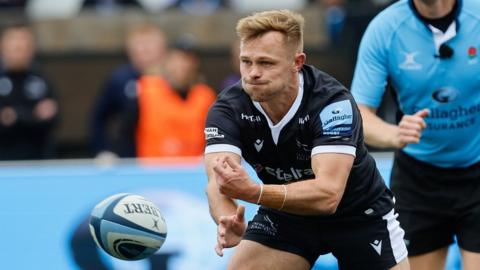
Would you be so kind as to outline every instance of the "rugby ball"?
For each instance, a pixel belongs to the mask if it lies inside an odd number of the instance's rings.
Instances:
[[[151,201],[141,196],[133,194],[123,193],[111,196],[97,204],[91,212],[89,225],[91,234],[94,240],[98,246],[109,254],[117,258],[124,260],[139,260],[148,257],[156,252],[163,244],[167,235],[167,227],[164,219],[158,207]]]

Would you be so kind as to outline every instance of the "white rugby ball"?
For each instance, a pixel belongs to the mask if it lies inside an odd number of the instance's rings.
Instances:
[[[148,257],[157,251],[163,244],[167,235],[167,227],[164,219],[158,207],[151,201],[141,196],[127,193],[112,195],[95,206],[91,213],[90,220],[90,231],[97,245],[109,254],[117,258],[124,260],[139,260]]]

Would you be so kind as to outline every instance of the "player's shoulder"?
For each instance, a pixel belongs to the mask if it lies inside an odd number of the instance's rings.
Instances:
[[[211,122],[221,123],[223,120],[228,119],[231,121],[235,122],[235,124],[240,126],[244,124],[248,124],[250,122],[244,121],[240,121],[241,118],[246,116],[249,117],[253,117],[258,114],[254,113],[255,110],[253,104],[250,98],[246,92],[245,92],[242,87],[240,82],[221,91],[216,98],[215,101],[209,110],[207,119],[207,123]],[[256,118],[260,116],[255,116]]]
[[[462,7],[461,12],[468,16],[470,18],[477,21],[477,22],[480,21],[480,1],[476,0],[465,0],[461,1],[461,3]]]
[[[233,106],[238,105],[245,103],[248,103],[250,100],[248,96],[244,91],[242,87],[240,82],[237,83],[227,88],[226,88],[219,93],[217,97],[216,104],[228,104]]]
[[[304,80],[304,88],[307,95],[311,95],[308,100],[322,100],[329,99],[334,96],[343,95],[349,95],[347,88],[332,76],[325,72],[321,70],[309,65],[305,65],[302,70],[303,70]]]

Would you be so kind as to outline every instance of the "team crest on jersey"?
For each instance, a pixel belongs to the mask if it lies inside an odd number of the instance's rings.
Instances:
[[[305,144],[303,143],[297,138],[295,139],[297,148],[305,152],[311,152],[311,146],[310,148],[308,144]]]
[[[311,147],[307,144],[302,143],[297,137],[296,140],[295,138],[297,148],[296,157],[297,160],[305,161],[310,160],[311,154]]]
[[[344,136],[351,135],[352,127],[353,115],[352,106],[349,100],[343,100],[330,104],[323,109],[320,113],[320,120],[322,124],[323,134],[331,136]]]
[[[478,63],[478,59],[477,54],[478,56],[478,51],[476,47],[472,46],[470,48],[469,46],[467,53],[468,51],[468,56],[469,58],[468,63],[471,65]]]
[[[206,127],[204,131],[206,140],[207,140],[215,138],[224,138],[224,135],[219,133],[218,128],[214,127]]]

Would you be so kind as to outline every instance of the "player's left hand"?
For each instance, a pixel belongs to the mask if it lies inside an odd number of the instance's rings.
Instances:
[[[245,219],[244,220],[245,207],[242,205],[238,205],[235,215],[225,216],[220,216],[219,223],[217,229],[217,243],[215,247],[215,250],[218,256],[223,256],[223,249],[233,247],[237,245],[241,240],[246,228]]]
[[[231,198],[244,200],[253,203],[257,202],[260,191],[260,186],[250,179],[244,168],[230,157],[228,155],[217,160],[217,162],[213,168],[217,175],[216,179],[220,193]]]

